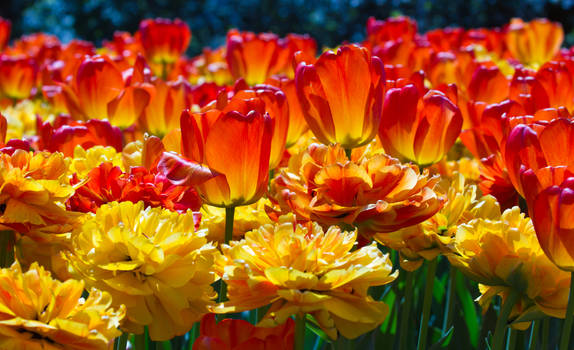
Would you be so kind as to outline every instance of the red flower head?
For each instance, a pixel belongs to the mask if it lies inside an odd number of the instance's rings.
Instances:
[[[168,19],[158,18],[156,19],[145,19],[140,23],[139,30],[140,40],[147,60],[153,63],[160,64],[170,64],[175,63],[186,50],[191,39],[191,32],[187,24],[179,19],[172,20]]]

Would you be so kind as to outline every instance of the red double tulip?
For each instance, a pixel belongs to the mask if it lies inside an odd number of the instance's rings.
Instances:
[[[143,20],[140,24],[139,29],[139,36],[143,50],[148,61],[157,64],[170,64],[175,63],[186,50],[191,39],[191,32],[187,24],[179,19],[172,20],[161,18]]]
[[[381,119],[385,81],[385,75],[383,63],[378,57],[372,56],[367,49],[354,45],[343,45],[336,52],[328,51],[322,54],[313,65],[301,61],[296,70],[295,84],[304,115],[309,127],[319,141],[325,144],[339,143],[345,150],[365,145],[373,140],[377,133]]]
[[[191,175],[198,169],[199,164],[207,166],[212,169],[214,177],[196,186],[203,200],[210,205],[222,207],[245,205],[255,202],[266,192],[267,188],[272,132],[272,121],[265,109],[265,103],[258,97],[243,98],[238,94],[228,101],[223,92],[215,103],[208,106],[200,113],[183,112],[181,118],[181,149],[183,157],[173,153],[165,153],[159,165],[174,184],[186,184]]]
[[[383,117],[380,125],[379,137],[385,151],[392,156],[412,161],[420,165],[428,165],[440,161],[457,139],[460,133],[463,121],[462,116],[457,106],[444,93],[434,90],[430,90],[423,97],[414,85],[410,84],[404,87],[391,89],[387,92],[384,106]]]

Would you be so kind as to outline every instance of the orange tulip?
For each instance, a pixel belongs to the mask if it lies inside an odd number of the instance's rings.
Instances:
[[[243,99],[238,94],[227,101],[224,91],[216,103],[205,108],[203,112],[197,113],[183,112],[181,117],[182,157],[173,153],[165,153],[158,166],[163,169],[167,177],[176,185],[186,184],[193,173],[197,171],[198,163],[210,167],[216,176],[196,186],[200,195],[207,204],[220,207],[227,207],[245,205],[255,202],[266,192],[267,188],[272,130],[272,121],[265,109],[265,103],[258,97]]]
[[[463,119],[458,107],[444,94],[435,90],[431,90],[421,97],[417,88],[413,85],[408,85],[402,88],[393,88],[388,91],[385,100],[383,115],[379,131],[379,137],[385,151],[392,156],[413,161],[420,165],[427,165],[440,161],[454,143],[459,135],[461,130]]]
[[[0,95],[6,97],[14,99],[24,99],[30,97],[36,84],[37,68],[35,62],[31,59],[23,56],[13,57],[2,55],[0,58]]]
[[[263,350],[272,348],[278,350],[288,350],[293,348],[294,334],[294,320],[288,319],[286,323],[272,328],[266,327],[257,327],[244,320],[230,319],[226,319],[216,324],[215,314],[208,314],[203,317],[200,327],[200,335],[193,345],[193,350]]]
[[[417,25],[416,21],[408,17],[398,16],[400,17],[389,18],[385,20],[377,20],[373,17],[370,17],[367,21],[367,42],[374,46],[388,41],[401,39],[409,41],[413,40],[417,32]]]
[[[183,110],[191,108],[192,102],[192,89],[189,83],[182,79],[166,82],[160,79],[157,79],[152,82],[153,87],[149,104],[145,109],[139,121],[144,130],[154,135],[162,137],[170,131],[179,127],[179,118]]]
[[[151,62],[157,64],[170,64],[175,63],[186,50],[191,39],[191,32],[187,24],[179,19],[172,20],[168,19],[159,18],[155,19],[148,19],[144,20],[140,23],[139,30],[140,39],[146,58]]]
[[[556,22],[551,22],[546,19],[536,19],[526,23],[520,19],[514,18],[507,27],[506,42],[508,49],[512,56],[520,61],[524,65],[536,68],[552,59],[557,54],[564,39],[564,33],[561,24]]]
[[[525,185],[528,185],[528,192],[526,196],[530,215],[532,219],[538,240],[545,254],[561,269],[574,272],[574,221],[572,220],[574,211],[574,172],[564,166],[550,166],[535,170],[526,170],[521,177]]]
[[[288,148],[296,143],[304,133],[308,130],[308,126],[305,120],[301,105],[298,99],[294,80],[283,77],[271,77],[264,83],[277,87],[283,91],[286,97],[289,108],[289,123],[286,140],[285,147]]]
[[[11,22],[8,20],[0,17],[0,51],[4,50],[4,49],[7,45],[9,41],[11,29]]]
[[[230,30],[227,35],[227,47],[226,58],[232,77],[236,79],[243,77],[249,85],[263,83],[268,77],[277,72],[282,68],[277,66],[277,60],[280,50],[279,45],[279,39],[275,34],[269,33],[263,33],[257,34],[250,32],[240,32],[236,30]]]
[[[548,166],[564,166],[570,169],[574,169],[574,155],[571,151],[574,147],[574,121],[566,118],[558,118],[549,122],[544,120],[535,122],[529,125],[521,124],[514,127],[507,138],[505,149],[504,158],[508,172],[509,177],[516,189],[523,197],[527,195],[526,188],[521,180],[521,173],[529,169],[535,171]]]
[[[237,97],[245,100],[256,97],[260,98],[265,104],[265,111],[271,116],[273,133],[271,143],[271,151],[270,155],[269,168],[273,169],[277,167],[283,157],[289,124],[289,108],[285,94],[277,87],[269,85],[255,85],[252,90],[245,86],[241,86],[240,82],[235,88]]]
[[[309,127],[320,142],[327,144],[338,143],[346,149],[362,146],[372,141],[376,135],[381,118],[385,80],[383,63],[377,56],[371,56],[368,50],[355,45],[344,45],[335,52],[328,51],[322,54],[315,64],[300,63],[296,70],[295,84],[304,115]]]
[[[150,99],[150,94],[135,79],[130,85],[125,82],[121,71],[111,59],[105,56],[93,56],[85,59],[80,65],[73,80],[70,85],[62,84],[64,97],[70,114],[76,119],[108,119],[112,124],[123,128],[131,126],[142,114]]]

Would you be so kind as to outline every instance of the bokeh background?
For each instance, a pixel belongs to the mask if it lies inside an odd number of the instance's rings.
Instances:
[[[508,0],[287,0],[157,0],[153,1],[137,0],[110,1],[102,0],[1,0],[0,5],[0,16],[12,20],[12,38],[28,33],[40,31],[58,35],[63,42],[76,38],[92,41],[99,45],[101,41],[112,37],[114,31],[119,30],[135,32],[141,19],[148,17],[178,17],[186,21],[192,30],[193,38],[187,54],[192,55],[200,53],[203,46],[215,47],[224,44],[226,30],[233,28],[257,32],[270,31],[282,35],[290,32],[311,34],[321,46],[333,46],[345,41],[358,41],[364,38],[366,20],[370,15],[380,19],[401,14],[416,18],[421,32],[439,27],[460,26],[467,28],[501,26],[515,16],[528,20],[538,17],[545,17],[563,24],[566,35],[566,46],[574,45],[574,0],[551,1],[537,0],[516,1]]]

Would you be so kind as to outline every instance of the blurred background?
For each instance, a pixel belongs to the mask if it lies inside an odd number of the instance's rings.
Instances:
[[[114,31],[119,30],[133,32],[137,30],[140,20],[149,17],[178,17],[186,21],[194,34],[187,55],[199,54],[204,46],[214,47],[224,44],[226,31],[232,27],[256,32],[271,31],[282,36],[290,32],[311,34],[321,46],[333,46],[345,41],[358,41],[364,39],[366,19],[371,16],[381,19],[396,15],[406,15],[416,19],[419,25],[419,32],[445,26],[480,27],[491,27],[505,25],[513,16],[528,20],[538,17],[545,17],[563,24],[566,36],[565,46],[574,45],[574,0],[551,1],[539,0],[514,1],[504,0],[275,0],[157,0],[153,1],[139,0],[108,1],[104,0],[1,0],[0,5],[0,16],[12,20],[12,39],[33,32],[40,31],[58,35],[63,42],[76,38],[92,41],[99,45],[101,41],[112,37]]]

